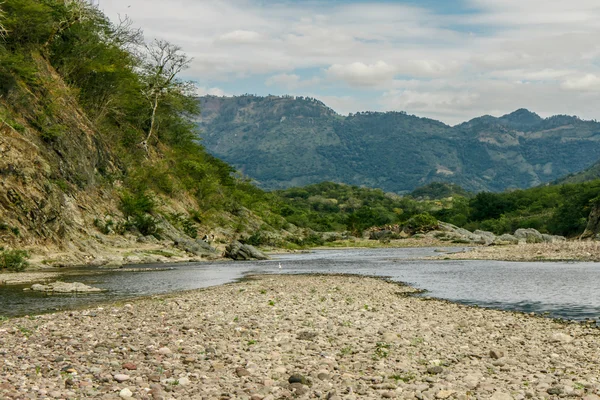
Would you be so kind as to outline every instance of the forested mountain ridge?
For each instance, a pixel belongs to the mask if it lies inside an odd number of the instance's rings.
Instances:
[[[275,189],[320,182],[326,180],[379,188],[401,194],[434,181],[455,183],[471,191],[500,191],[513,188],[526,188],[553,181],[565,175],[580,171],[600,159],[600,123],[562,115],[544,118],[527,110],[521,109],[501,117],[483,116],[453,127],[438,121],[414,116],[401,112],[363,112],[341,117],[317,99],[272,96],[264,97],[247,95],[235,97],[204,96],[199,99],[203,112],[197,122],[202,132],[200,136],[208,151],[232,164],[264,188]]]

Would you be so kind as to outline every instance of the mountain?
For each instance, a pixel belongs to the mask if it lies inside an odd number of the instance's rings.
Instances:
[[[576,183],[580,183],[600,179],[600,160],[582,171],[576,173],[570,174],[555,181],[553,183],[557,184]]]
[[[400,112],[362,112],[345,116],[338,115],[323,103],[313,98],[244,95],[236,97],[222,97],[208,96],[199,98],[202,114],[197,121],[202,142],[209,152],[233,165],[266,189],[276,189],[310,184],[327,180],[361,186],[377,187],[387,191],[405,193],[432,182],[445,182],[457,184],[470,191],[501,191],[507,189],[532,187],[584,169],[600,158],[600,123],[563,115],[544,118],[524,109],[499,117],[483,116],[452,127],[441,122]]]

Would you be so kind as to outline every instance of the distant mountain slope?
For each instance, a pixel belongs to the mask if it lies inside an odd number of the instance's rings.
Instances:
[[[311,98],[242,96],[236,97],[220,97],[209,96],[200,98],[202,117],[197,121],[201,131],[202,142],[210,152],[232,164],[265,188],[272,189],[310,184],[326,180],[381,188],[387,191],[407,192],[432,182],[448,182],[457,184],[471,191],[499,191],[509,188],[524,188],[555,180],[565,175],[580,171],[600,158],[600,123],[561,115],[544,119],[527,110],[521,109],[501,117],[483,116],[453,127],[434,120],[414,116],[401,112],[362,112],[345,117],[337,114],[320,101]]]
[[[557,180],[552,183],[560,184],[577,183],[588,182],[594,180],[600,179],[600,160],[589,167],[579,172],[571,174]]]

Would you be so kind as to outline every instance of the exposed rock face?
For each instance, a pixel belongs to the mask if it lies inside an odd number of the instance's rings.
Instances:
[[[524,243],[553,243],[567,241],[563,236],[543,234],[534,229],[518,229],[513,235],[507,234],[496,236],[492,232],[477,230],[471,233],[467,230],[448,223],[439,222],[440,231],[430,233],[436,237],[441,238],[442,236],[448,240],[452,240],[466,243],[492,245],[500,245]]]
[[[57,281],[46,285],[40,284],[35,284],[31,286],[30,290],[34,291],[43,292],[66,293],[86,293],[101,292],[102,289],[92,287],[79,282],[63,282]]]
[[[515,237],[520,240],[524,239],[526,243],[541,243],[544,241],[541,233],[538,231],[534,229],[528,228],[530,229],[517,229],[514,234]]]
[[[588,218],[588,222],[585,230],[581,236],[580,235],[580,240],[600,240],[600,204],[596,204],[592,209]]]
[[[226,247],[225,257],[235,260],[239,261],[248,260],[265,260],[269,258],[265,254],[258,250],[254,246],[243,244],[238,241],[235,241]]]

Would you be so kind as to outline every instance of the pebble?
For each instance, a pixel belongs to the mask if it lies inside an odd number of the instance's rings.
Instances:
[[[128,381],[130,378],[130,376],[125,374],[115,374],[114,377],[115,380],[120,383],[126,381]]]
[[[131,399],[133,395],[132,391],[126,387],[119,392],[119,397],[121,397],[123,399]]]
[[[131,301],[131,307],[112,305],[88,310],[63,312],[0,321],[0,398],[44,398],[229,399],[260,400],[326,398],[333,400],[391,398],[430,400],[468,399],[519,400],[554,397],[599,400],[600,378],[595,372],[595,360],[600,359],[600,351],[594,329],[580,324],[560,324],[547,319],[406,296],[414,289],[376,279],[338,276],[289,276],[281,274],[207,289]],[[90,310],[97,315],[89,319]]]

